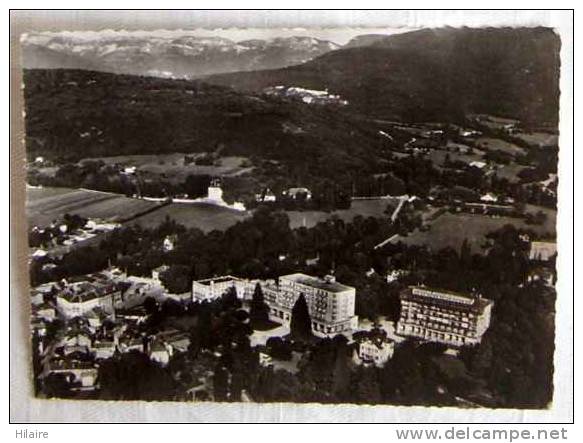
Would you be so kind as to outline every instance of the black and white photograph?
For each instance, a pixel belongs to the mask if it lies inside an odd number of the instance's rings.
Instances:
[[[248,403],[440,407],[455,410],[549,410],[558,387],[554,376],[558,347],[571,354],[571,345],[556,340],[558,298],[570,299],[572,294],[558,292],[558,249],[559,154],[573,147],[560,144],[561,52],[566,42],[552,26],[394,26],[371,27],[246,27],[72,30],[68,28],[25,32],[18,38],[23,124],[22,169],[26,216],[22,222],[26,280],[27,350],[32,397],[43,400],[175,402],[185,404]]]

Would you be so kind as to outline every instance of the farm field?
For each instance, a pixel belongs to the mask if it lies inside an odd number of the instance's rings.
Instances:
[[[76,214],[85,217],[105,220],[113,222],[122,222],[140,213],[159,206],[158,203],[130,198],[120,195],[96,191],[77,189],[44,187],[42,188],[28,188],[26,208],[29,224],[43,227],[48,225],[54,220],[61,219],[65,213]]]
[[[425,245],[434,250],[451,247],[459,252],[465,238],[469,242],[474,252],[480,252],[488,233],[498,230],[508,223],[520,228],[529,229],[543,235],[547,233],[553,234],[555,230],[556,211],[535,207],[528,207],[529,212],[536,212],[540,209],[547,214],[547,221],[542,225],[528,225],[521,219],[506,217],[494,217],[482,215],[445,213],[437,218],[430,224],[431,228],[425,232],[417,230],[405,237],[399,236],[394,239],[392,243],[402,242],[408,245]]]
[[[90,160],[100,160],[108,164],[117,164],[127,167],[135,166],[140,172],[144,173],[161,175],[177,182],[181,182],[189,175],[233,176],[239,175],[254,169],[249,166],[244,166],[245,157],[238,157],[234,156],[222,157],[218,160],[218,165],[196,165],[193,163],[185,164],[184,158],[186,154],[178,153],[171,154],[149,155],[131,155],[93,158]],[[189,154],[190,157],[195,157],[201,154]]]
[[[153,228],[158,226],[165,220],[167,216],[182,225],[188,228],[197,228],[205,232],[209,232],[215,230],[224,230],[250,216],[250,212],[241,212],[208,204],[190,204],[172,203],[157,210],[139,217],[128,223],[137,224],[145,228]]]
[[[396,199],[375,199],[373,200],[356,200],[352,201],[350,209],[342,210],[337,210],[332,212],[316,211],[287,211],[290,221],[290,227],[293,229],[304,226],[310,228],[314,226],[318,223],[326,220],[335,215],[346,222],[351,222],[355,216],[360,215],[365,218],[370,217],[383,217],[388,218],[388,214],[383,213],[389,204],[396,205],[399,201]]]

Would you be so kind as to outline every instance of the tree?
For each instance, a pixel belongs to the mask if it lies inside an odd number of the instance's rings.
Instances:
[[[165,271],[160,274],[160,280],[165,288],[171,293],[176,294],[181,294],[187,292],[191,289],[191,271],[189,267],[184,265],[172,265]]]
[[[311,318],[309,312],[307,303],[304,295],[300,294],[292,309],[292,314],[290,328],[291,336],[297,340],[306,340],[312,337],[312,333]]]
[[[225,401],[228,399],[229,387],[229,375],[227,370],[223,366],[220,362],[216,366],[214,371],[213,380],[213,388],[214,396],[216,401]]]
[[[349,365],[350,353],[350,349],[347,345],[345,340],[337,339],[335,336],[334,340],[336,347],[336,357],[334,365],[333,378],[333,392],[339,400],[344,400],[348,395],[350,388],[350,369]],[[345,338],[342,336],[336,336],[339,337]]]
[[[98,380],[101,387],[100,398],[108,400],[172,400],[177,392],[177,387],[175,382],[168,370],[153,362],[143,353],[136,351],[132,351],[106,360],[99,366],[98,375]]]
[[[359,375],[356,387],[356,399],[358,403],[372,404],[376,404],[380,403],[382,399],[381,394],[381,389],[376,368],[363,368],[360,368]]]
[[[49,398],[64,398],[71,397],[71,383],[70,376],[63,374],[55,373],[51,373],[44,379],[43,384],[43,390],[45,395]]]
[[[85,226],[87,222],[87,219],[80,216],[76,214],[70,214],[66,213],[63,218],[65,223],[67,227],[68,232],[74,231]]]
[[[278,360],[290,361],[292,358],[292,348],[290,342],[282,340],[281,337],[273,336],[275,337],[269,337],[266,342],[266,347],[267,345],[269,355],[274,358]]]
[[[251,302],[250,311],[250,317],[253,322],[268,322],[269,318],[269,306],[265,303],[263,293],[261,287],[259,283],[257,283],[255,288]]]
[[[148,296],[144,301],[143,305],[145,310],[148,315],[152,315],[157,312],[158,312],[159,308],[157,301],[152,297]]]
[[[467,269],[471,261],[471,246],[469,243],[467,238],[465,238],[462,244],[460,251],[460,261],[463,268],[463,269]]]
[[[241,302],[239,301],[236,288],[234,286],[230,286],[222,295],[221,298],[222,304],[224,309],[237,309],[241,306]]]
[[[379,301],[379,295],[365,282],[366,286],[359,291],[359,295],[356,299],[355,313],[361,318],[367,318],[375,322],[380,312]]]

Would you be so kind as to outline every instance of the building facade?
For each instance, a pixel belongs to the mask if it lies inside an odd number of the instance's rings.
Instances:
[[[489,326],[493,301],[477,296],[433,289],[416,286],[412,286],[401,292],[401,315],[396,328],[397,334],[453,346],[474,345],[481,341],[482,336]]]
[[[355,288],[338,283],[330,276],[323,279],[299,273],[279,277],[278,282],[271,280],[260,281],[243,279],[233,276],[224,276],[195,281],[192,285],[192,301],[213,300],[220,297],[230,288],[234,288],[239,299],[246,300],[251,300],[257,284],[260,283],[265,302],[270,307],[270,318],[274,321],[288,325],[291,321],[291,313],[295,303],[301,294],[305,296],[312,322],[312,331],[319,336],[331,336],[341,333],[347,333],[357,328],[358,319],[355,315]]]
[[[213,179],[210,184],[208,188],[207,198],[210,200],[217,201],[222,201],[223,191],[221,187],[221,183],[219,179]]]
[[[213,300],[220,297],[230,288],[235,288],[238,298],[243,299],[251,299],[255,285],[248,280],[238,278],[233,276],[228,275],[196,281],[193,281],[192,288],[192,300],[195,301]]]
[[[85,315],[91,311],[98,309],[110,314],[114,314],[114,306],[122,301],[121,290],[117,284],[109,282],[82,282],[84,283],[69,285],[57,294],[57,310],[63,315],[68,318]]]
[[[169,269],[169,266],[165,265],[163,265],[153,269],[151,273],[152,279],[159,283],[161,282],[160,277],[161,275]]]
[[[383,339],[367,338],[359,342],[358,347],[358,357],[360,361],[365,364],[373,364],[379,368],[383,366],[393,357],[395,345],[393,341],[388,339]]]
[[[264,292],[266,301],[270,307],[270,319],[288,324],[291,322],[291,312],[299,296],[303,294],[306,300],[312,322],[312,332],[318,336],[331,336],[343,333],[348,333],[357,328],[358,319],[355,313],[355,288],[338,283],[333,277],[329,276],[323,279],[299,273],[279,277],[278,290],[274,293],[268,288]],[[275,294],[275,301],[271,300]]]
[[[557,254],[557,246],[555,242],[537,241],[533,241],[530,246],[529,257],[530,260],[545,262],[549,261],[553,257]]]

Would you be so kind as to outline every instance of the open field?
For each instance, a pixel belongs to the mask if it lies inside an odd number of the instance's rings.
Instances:
[[[129,223],[138,224],[145,228],[152,228],[156,227],[164,221],[167,216],[188,228],[197,228],[205,232],[209,232],[213,230],[224,230],[250,216],[250,212],[241,212],[234,210],[203,203],[197,204],[190,204],[172,203],[157,210],[133,220]]]
[[[445,150],[441,149],[431,149],[427,157],[430,159],[435,166],[443,166],[446,158],[449,154],[450,161],[461,161],[467,164],[469,164],[474,161],[483,161],[482,155],[477,153],[471,154],[463,154],[456,152],[449,152]]]
[[[526,154],[526,150],[523,148],[507,141],[499,139],[487,137],[477,137],[476,140],[476,146],[480,149],[487,151],[498,151],[506,153],[514,156],[518,155],[522,155]]]
[[[496,217],[468,214],[456,214],[446,213],[440,216],[430,224],[431,228],[424,232],[417,230],[405,237],[399,236],[394,239],[392,243],[402,242],[408,245],[426,245],[433,250],[439,250],[446,247],[451,247],[458,251],[466,238],[470,244],[473,252],[480,252],[488,233],[498,230],[508,223],[520,228],[529,229],[540,234],[554,233],[554,226],[556,218],[556,211],[534,207],[528,207],[529,212],[535,212],[540,209],[547,214],[547,221],[542,225],[528,225],[521,219],[506,217]]]
[[[510,183],[516,183],[520,181],[520,177],[518,175],[521,171],[529,167],[521,165],[518,164],[513,163],[506,165],[498,165],[498,168],[496,170],[496,174],[499,178],[503,178],[507,179]]]
[[[290,221],[290,225],[292,229],[298,228],[304,226],[308,228],[315,226],[318,223],[327,220],[333,216],[337,216],[346,222],[351,222],[355,216],[360,215],[365,218],[370,217],[383,217],[388,218],[388,214],[383,213],[389,204],[394,206],[398,204],[397,198],[389,199],[379,199],[370,200],[356,200],[352,201],[350,209],[342,210],[337,210],[332,212],[316,211],[287,211]]]
[[[90,160],[100,160],[108,164],[117,164],[127,167],[135,166],[141,173],[161,175],[173,181],[181,182],[189,175],[234,176],[236,176],[252,170],[252,167],[244,166],[245,157],[238,157],[232,156],[219,158],[216,165],[196,165],[192,163],[185,164],[185,155],[192,157],[197,157],[202,154],[193,154],[174,153],[170,154],[150,155],[135,155],[117,156],[93,158]]]
[[[557,211],[549,208],[527,204],[525,208],[527,212],[534,214],[539,211],[541,211],[546,215],[546,219],[544,223],[537,229],[532,229],[539,233],[547,232],[556,235]]]
[[[157,207],[158,203],[130,198],[120,195],[96,191],[76,189],[43,187],[44,188],[28,188],[26,205],[29,224],[43,227],[49,225],[53,220],[61,219],[65,213],[76,214],[85,217],[105,220],[115,222],[121,222],[150,209]]]
[[[470,149],[472,149],[474,155],[482,156],[486,153],[484,151],[474,147],[472,147],[466,144],[454,142],[452,141],[447,141],[445,148],[447,150],[451,152],[457,152],[462,153],[466,152]]]
[[[514,134],[513,137],[517,138],[527,143],[531,146],[539,147],[543,147],[556,146],[558,143],[558,135],[541,132],[534,132],[532,133],[522,133]]]

